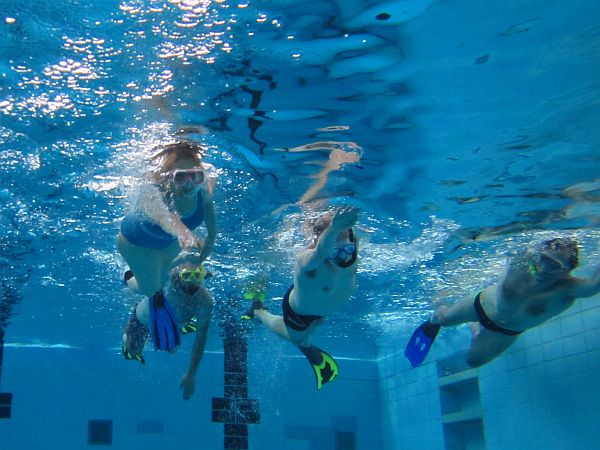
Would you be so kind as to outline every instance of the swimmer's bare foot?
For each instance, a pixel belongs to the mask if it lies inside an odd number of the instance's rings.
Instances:
[[[442,318],[443,317],[446,310],[450,307],[443,304],[440,304],[437,308],[432,315],[430,319],[430,323],[438,325],[441,324]]]

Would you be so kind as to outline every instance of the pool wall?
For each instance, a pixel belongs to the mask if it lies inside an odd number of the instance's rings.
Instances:
[[[248,398],[259,400],[260,423],[248,425],[249,448],[298,450],[443,449],[533,450],[555,448],[579,450],[593,447],[600,437],[600,334],[600,297],[581,300],[556,319],[523,334],[506,353],[479,369],[468,369],[464,364],[464,353],[470,343],[467,327],[442,331],[425,365],[413,370],[400,353],[382,356],[378,361],[339,358],[340,376],[336,381],[317,392],[314,377],[306,359],[289,351],[288,344],[268,336],[248,341]],[[213,399],[223,397],[224,363],[223,352],[207,351],[198,372],[195,397],[183,402],[178,384],[189,357],[187,345],[175,355],[147,351],[147,366],[123,360],[118,348],[91,351],[71,348],[21,347],[10,344],[5,347],[0,392],[12,394],[10,417],[0,419],[2,447],[10,450],[59,448],[72,449],[105,445],[115,449],[224,448],[224,424],[213,422]],[[10,327],[5,340],[10,343]]]
[[[11,417],[0,420],[1,447],[8,450],[61,448],[66,450],[102,446],[123,450],[142,449],[224,449],[224,424],[213,422],[212,399],[223,397],[224,371],[223,352],[206,352],[197,375],[196,393],[190,401],[182,401],[178,383],[190,355],[185,350],[172,355],[146,351],[146,366],[123,359],[118,349],[91,351],[63,348],[17,347],[10,345],[4,349],[4,365],[0,391],[12,393]],[[249,449],[326,450],[382,449],[382,438],[377,365],[376,361],[358,361],[340,358],[340,378],[317,392],[313,372],[303,356],[292,357],[284,342],[277,343],[261,354],[260,345],[250,342],[248,348],[248,398],[260,400],[260,423],[248,425]]]
[[[380,359],[381,383],[381,397],[385,450],[426,448],[431,449],[546,450],[553,447],[568,450],[595,448],[600,437],[600,326],[600,297],[582,299],[560,316],[537,328],[528,331],[505,353],[490,363],[478,369],[460,368],[459,360],[464,361],[464,352],[453,355],[456,350],[466,351],[470,340],[467,331],[447,338],[441,333],[434,349],[423,366],[412,370],[401,355],[389,355]]]

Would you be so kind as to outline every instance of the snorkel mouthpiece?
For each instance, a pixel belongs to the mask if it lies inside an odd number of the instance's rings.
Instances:
[[[528,271],[530,274],[530,275],[535,277],[537,274],[539,270],[539,268],[537,264],[532,261],[529,261],[528,266]]]

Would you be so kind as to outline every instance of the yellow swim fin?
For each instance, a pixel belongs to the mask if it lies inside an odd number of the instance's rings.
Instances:
[[[197,328],[197,319],[196,317],[192,317],[186,324],[181,327],[181,331],[183,335],[190,333],[196,332]]]
[[[298,347],[306,357],[311,365],[315,374],[317,385],[317,390],[319,390],[326,384],[334,380],[339,375],[339,368],[337,363],[331,355],[315,346],[311,345],[310,347],[304,347],[298,346]]]
[[[122,347],[122,351],[123,355],[126,360],[136,360],[145,365],[145,360],[142,354],[140,353],[134,355],[129,352],[124,348],[126,347]]]
[[[264,302],[266,299],[266,279],[260,279],[259,280],[255,280],[249,283],[243,294],[243,299],[253,301],[250,307],[245,313],[241,315],[241,319],[246,320],[252,320],[255,316],[254,311],[258,309],[264,309]]]

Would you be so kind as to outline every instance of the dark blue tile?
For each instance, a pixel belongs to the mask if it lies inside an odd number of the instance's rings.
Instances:
[[[224,423],[224,435],[229,436],[248,437],[248,426],[245,424],[238,424]]]
[[[12,403],[12,393],[0,393],[0,405],[4,406],[5,405],[11,405]]]
[[[256,424],[260,423],[260,414],[257,412],[244,412],[242,417],[238,417],[238,419],[237,423]]]
[[[231,402],[229,399],[225,398],[212,398],[212,409],[215,410],[221,410],[230,409],[231,407]]]
[[[89,420],[88,425],[88,445],[112,445],[113,424],[113,420]]]
[[[247,360],[245,354],[241,355],[226,352],[224,358],[224,368],[225,372],[240,373],[247,374]]]
[[[229,410],[213,410],[212,413],[212,421],[218,423],[234,423],[235,421],[235,415],[233,411]]]
[[[248,393],[248,388],[244,385],[240,386],[236,385],[225,385],[224,388],[224,393],[225,397],[247,397]]]
[[[0,407],[0,419],[9,419],[11,416],[11,406],[9,405],[3,405],[1,406]]]
[[[239,437],[225,436],[224,447],[229,450],[248,450],[248,439],[243,437]]]
[[[243,373],[225,373],[225,380],[224,378],[225,385],[247,386],[247,374]]]
[[[356,450],[355,441],[355,436],[353,432],[335,432],[335,450]]]

